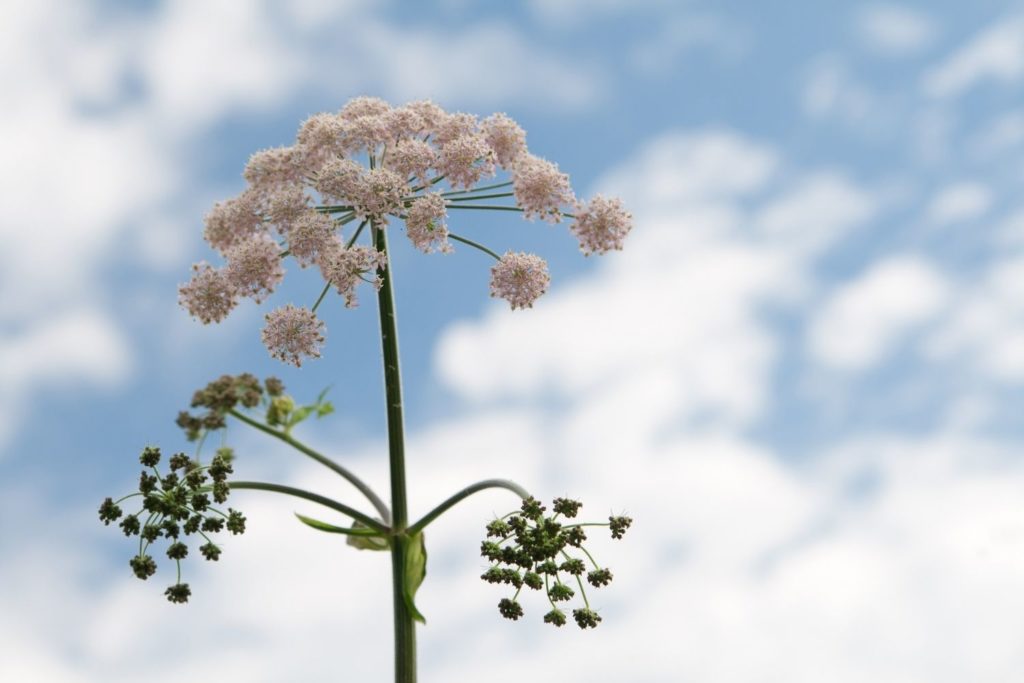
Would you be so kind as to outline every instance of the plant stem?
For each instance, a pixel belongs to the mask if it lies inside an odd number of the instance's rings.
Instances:
[[[484,199],[499,198],[510,197],[514,196],[514,193],[492,193],[494,194],[471,195],[446,197],[447,202],[466,201],[474,201]]]
[[[384,534],[390,533],[389,527],[375,519],[351,507],[324,496],[293,487],[263,482],[237,481],[228,481],[231,490],[259,490],[279,493],[311,501],[335,510],[363,523],[368,527]]]
[[[474,493],[491,488],[501,488],[509,490],[525,500],[531,497],[524,488],[512,481],[500,479],[491,479],[481,481],[464,488],[441,503],[409,528],[409,533],[413,535],[420,532],[433,521],[449,509]]]
[[[453,240],[466,244],[486,253],[498,260],[502,259],[498,254],[483,245],[471,240],[449,232],[448,237]]]
[[[513,181],[507,181],[505,182],[483,186],[465,190],[453,191],[442,193],[442,196],[448,197],[455,195],[468,194],[492,189],[496,189],[506,187],[513,185]]]
[[[523,212],[523,209],[519,207],[501,206],[495,205],[475,205],[453,204],[446,205],[446,209],[466,209],[510,211]]]
[[[381,282],[378,298],[385,390],[391,490],[392,527],[393,533],[390,539],[392,560],[394,631],[395,683],[416,683],[416,659],[415,623],[405,600],[406,555],[409,536],[406,529],[408,521],[404,455],[404,433],[396,315],[393,288],[393,278],[388,250],[386,231],[371,222],[374,243],[377,250],[385,255],[385,264],[376,271]]]
[[[232,416],[253,427],[282,441],[340,475],[360,491],[374,507],[381,516],[385,524],[390,524],[390,513],[387,506],[373,490],[356,475],[346,468],[293,438],[289,435],[256,421],[235,409],[228,411]]]

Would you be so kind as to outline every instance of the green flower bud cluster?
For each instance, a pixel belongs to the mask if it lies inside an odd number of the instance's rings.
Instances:
[[[283,395],[284,387],[280,380],[272,377],[266,379],[263,386],[256,377],[248,373],[243,373],[237,376],[225,375],[209,383],[206,387],[195,392],[191,402],[191,408],[202,408],[206,410],[195,414],[182,410],[177,417],[177,425],[184,430],[189,441],[196,441],[206,432],[219,430],[226,426],[226,413],[240,405],[246,408],[254,408],[263,401],[265,395],[271,399]]]
[[[613,538],[621,539],[633,520],[624,516],[611,516],[608,523],[565,523],[559,519],[572,520],[578,515],[582,502],[564,498],[554,498],[551,515],[546,514],[547,508],[533,497],[522,501],[521,508],[489,523],[486,528],[487,536],[481,545],[481,555],[493,563],[481,576],[484,581],[495,584],[506,584],[516,589],[514,596],[499,601],[499,613],[508,620],[517,620],[525,614],[518,600],[522,587],[545,592],[552,609],[543,618],[544,622],[560,627],[567,623],[567,617],[557,604],[568,602],[577,596],[577,588],[584,605],[571,610],[577,625],[583,629],[596,627],[602,619],[590,606],[583,583],[583,576],[595,589],[611,583],[613,573],[607,568],[599,566],[583,545],[587,538],[583,526],[609,526]],[[577,551],[587,558],[573,556]]]
[[[205,542],[199,546],[199,553],[208,561],[218,561],[222,550],[209,536],[227,529],[232,534],[244,533],[246,518],[238,511],[229,507],[225,513],[213,505],[226,503],[230,490],[227,478],[232,472],[233,451],[226,447],[219,449],[207,466],[181,452],[168,457],[168,471],[162,475],[157,468],[162,457],[158,447],[146,446],[140,456],[140,462],[145,468],[140,475],[138,492],[115,501],[108,496],[99,507],[99,518],[106,525],[121,519],[119,525],[125,536],[139,536],[138,552],[128,563],[138,579],[146,580],[158,570],[155,560],[149,553],[150,546],[161,537],[169,541],[165,553],[177,565],[177,581],[165,591],[166,598],[172,603],[186,603],[191,594],[190,585],[181,582],[181,561],[189,555],[189,547],[181,538],[198,534]],[[142,497],[141,509],[122,518],[121,502],[134,497]],[[145,513],[145,521],[140,521]]]

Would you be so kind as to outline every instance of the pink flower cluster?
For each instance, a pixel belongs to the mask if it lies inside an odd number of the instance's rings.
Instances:
[[[449,208],[497,208],[478,204],[473,192],[479,183],[503,170],[511,180],[481,189],[511,186],[510,190],[479,197],[512,197],[525,219],[558,223],[577,212],[570,228],[585,255],[619,249],[631,226],[631,217],[618,200],[596,197],[588,203],[578,202],[567,177],[555,164],[529,153],[524,130],[503,112],[481,119],[463,112],[450,113],[428,100],[394,107],[379,98],[357,97],[336,113],[316,113],[301,124],[294,144],[253,153],[242,173],[248,187],[237,197],[215,204],[205,219],[204,239],[227,261],[221,268],[202,263],[194,265],[192,279],[179,289],[181,305],[204,324],[223,320],[244,296],[260,303],[272,294],[284,278],[283,259],[290,254],[302,269],[314,265],[350,308],[357,304],[356,287],[361,281],[380,286],[380,275],[389,263],[387,255],[343,237],[343,226],[356,221],[382,231],[395,218],[403,220],[407,236],[415,248],[427,253],[452,251],[448,226]],[[299,366],[302,357],[318,357],[324,329],[313,310],[288,305],[269,314],[262,338],[273,356]],[[507,252],[492,269],[491,294],[506,299],[513,309],[530,307],[547,288],[550,280],[545,262],[536,255]],[[451,191],[434,189],[444,179]]]

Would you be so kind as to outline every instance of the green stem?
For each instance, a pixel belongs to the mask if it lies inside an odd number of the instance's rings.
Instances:
[[[230,409],[230,414],[245,423],[280,440],[340,475],[359,490],[375,508],[386,524],[390,524],[390,514],[387,506],[375,492],[370,487],[351,471],[295,439],[288,434],[274,429],[256,421],[235,409]]]
[[[351,507],[315,493],[288,486],[262,482],[240,481],[228,481],[231,490],[258,490],[279,493],[315,502],[342,513],[383,534],[390,534],[390,528],[377,520]]]
[[[501,488],[511,491],[524,500],[532,497],[524,488],[512,481],[500,479],[490,479],[478,482],[463,489],[451,496],[425,515],[409,528],[409,534],[414,535],[420,532],[433,521],[449,509],[474,493],[491,488]]]
[[[416,652],[415,623],[406,601],[406,559],[410,536],[407,530],[408,519],[404,451],[404,431],[396,315],[393,288],[393,274],[391,270],[386,231],[371,223],[374,244],[378,251],[385,255],[385,263],[376,271],[381,282],[378,298],[385,390],[392,508],[394,533],[390,539],[392,562],[394,630],[395,683],[416,683]]]
[[[502,259],[497,253],[482,245],[474,241],[449,232],[448,237],[453,240],[466,244],[486,253],[498,260]]]
[[[445,199],[449,202],[464,201],[473,201],[485,199],[511,197],[515,194],[510,192],[511,193],[499,193],[478,195],[458,196],[448,197]]]
[[[497,189],[513,185],[513,180],[500,183],[478,187],[467,190],[451,191],[442,193],[442,196],[447,197],[455,195],[468,194],[494,189]]]
[[[327,281],[323,289],[311,310],[314,314],[322,302],[329,290],[332,285],[331,281]]]
[[[471,205],[449,204],[445,207],[448,209],[467,209],[488,210],[511,211],[521,212],[524,210],[519,207],[515,207],[492,205]]]

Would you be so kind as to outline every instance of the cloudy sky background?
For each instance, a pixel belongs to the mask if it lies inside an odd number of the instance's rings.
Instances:
[[[214,201],[236,194],[250,152],[291,142],[300,120],[365,93],[400,103],[420,96],[478,114],[506,111],[526,127],[532,151],[561,164],[580,195],[621,194],[637,218],[625,252],[583,259],[566,228],[474,213],[452,216],[452,228],[493,247],[538,251],[550,261],[555,285],[531,312],[512,312],[487,297],[487,258],[464,247],[451,256],[422,256],[399,239],[394,259],[406,388],[412,511],[419,514],[462,485],[490,476],[512,477],[543,497],[578,495],[592,516],[627,510],[638,523],[624,542],[597,544],[617,578],[594,599],[605,621],[594,633],[544,626],[542,600],[525,600],[527,618],[512,625],[495,612],[501,592],[479,580],[481,525],[514,502],[505,492],[482,494],[430,527],[428,578],[418,598],[430,624],[420,630],[422,680],[701,682],[1004,682],[1024,675],[1024,432],[1020,418],[1024,364],[1024,9],[1018,2],[817,3],[537,0],[498,10],[467,2],[75,2],[13,0],[0,7],[1,158],[0,258],[0,679],[16,681],[377,681],[390,677],[390,574],[386,555],[358,552],[296,523],[290,513],[319,510],[246,492],[232,500],[250,516],[250,532],[228,542],[220,564],[184,563],[195,597],[187,608],[165,603],[166,571],[142,584],[126,568],[131,543],[94,519],[98,501],[134,486],[137,453],[145,443],[185,447],[172,419],[197,387],[224,372],[278,373],[296,396],[312,397],[328,384],[339,412],[301,435],[387,489],[376,315],[369,297],[353,312],[328,299],[326,357],[297,371],[272,362],[259,342],[260,308],[247,304],[220,326],[202,327],[177,308],[175,291],[193,261],[212,258],[200,239],[202,217]],[[232,429],[241,477],[282,479],[354,502],[353,492],[257,435]],[[320,289],[307,273],[293,276],[272,302],[312,303]]]

